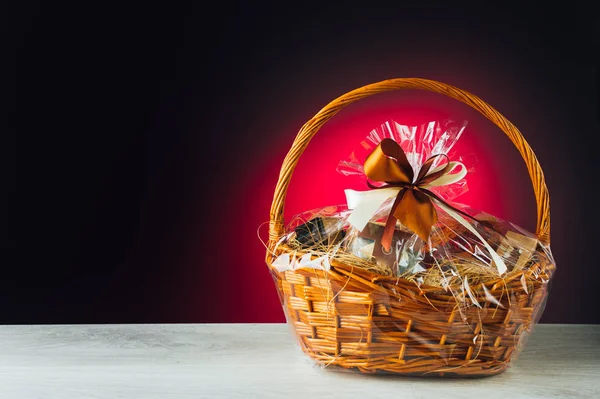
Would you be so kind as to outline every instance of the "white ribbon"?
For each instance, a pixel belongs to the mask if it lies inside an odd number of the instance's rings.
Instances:
[[[369,221],[386,200],[390,198],[394,198],[401,189],[397,187],[393,187],[391,188],[379,189],[367,191],[358,191],[347,189],[345,191],[348,209],[351,209],[352,211],[348,218],[348,222],[358,230],[362,231],[366,226]]]
[[[345,190],[348,209],[353,210],[348,218],[348,222],[359,231],[362,231],[386,200],[396,197],[402,187],[389,187],[391,188],[378,189],[366,191]],[[459,214],[436,199],[430,197],[430,199],[471,232],[480,240],[489,253],[497,268],[500,275],[504,274],[507,268],[504,262],[501,258],[477,231],[472,225]],[[458,182],[466,176],[467,172],[465,165],[460,162],[452,161],[447,173],[427,184],[420,187],[427,188],[449,185]],[[429,171],[426,176],[430,175],[437,172],[445,167],[445,165],[441,165]],[[455,168],[460,168],[457,173],[450,174]]]
[[[467,169],[463,163],[459,162],[453,161],[448,163],[450,166],[447,173],[438,178],[431,182],[422,186],[422,187],[426,188],[438,186],[443,186],[455,183],[461,180],[465,177],[467,173]],[[428,172],[426,176],[430,175],[439,171],[443,169],[446,165],[442,165]],[[457,167],[461,168],[457,173],[449,174]]]

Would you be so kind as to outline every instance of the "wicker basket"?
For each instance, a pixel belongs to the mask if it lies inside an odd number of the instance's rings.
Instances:
[[[321,364],[364,372],[382,372],[418,375],[480,376],[496,374],[504,370],[519,351],[543,311],[550,281],[555,265],[550,261],[537,263],[528,269],[510,273],[501,278],[484,283],[486,289],[476,290],[477,299],[489,304],[483,297],[485,290],[500,299],[501,306],[472,307],[459,315],[455,299],[451,293],[438,287],[418,286],[412,282],[394,277],[386,277],[334,261],[328,271],[309,269],[280,272],[270,267],[288,321],[293,327],[304,352]],[[416,78],[399,78],[368,85],[345,94],[328,104],[301,128],[282,166],[271,209],[267,262],[270,266],[274,255],[287,251],[285,245],[276,245],[284,233],[283,209],[286,193],[293,170],[310,140],[325,123],[346,105],[373,94],[400,89],[422,89],[444,94],[471,106],[497,125],[510,139],[522,155],[532,180],[537,204],[537,236],[541,243],[548,244],[550,235],[549,197],[542,170],[532,150],[516,127],[494,109],[477,97],[465,91],[439,82]]]

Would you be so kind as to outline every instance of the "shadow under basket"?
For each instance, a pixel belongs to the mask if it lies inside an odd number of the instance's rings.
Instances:
[[[542,171],[531,149],[517,129],[496,111],[474,95],[441,83],[423,79],[393,79],[360,88],[344,95],[328,105],[301,129],[284,163],[273,201],[267,259],[288,321],[294,330],[303,351],[322,366],[352,370],[367,373],[387,373],[426,376],[487,376],[502,373],[521,350],[545,306],[549,285],[555,266],[551,261],[540,260],[533,263],[526,269],[511,271],[503,276],[484,282],[473,288],[471,301],[479,306],[459,306],[454,294],[457,290],[423,285],[398,277],[388,277],[332,260],[330,270],[301,269],[278,272],[270,263],[280,254],[293,251],[280,239],[284,235],[283,205],[291,174],[303,150],[320,127],[342,107],[356,100],[375,93],[403,88],[425,89],[448,95],[472,106],[499,126],[509,137],[522,154],[532,179],[538,207],[537,238],[544,244],[549,244],[549,199]]]

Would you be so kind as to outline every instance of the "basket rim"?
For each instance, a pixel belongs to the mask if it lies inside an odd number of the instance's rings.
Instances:
[[[346,264],[335,259],[330,259],[329,262],[331,266],[330,270],[307,268],[300,268],[292,270],[279,271],[272,266],[272,261],[267,261],[269,268],[273,273],[280,274],[292,272],[293,273],[315,275],[322,274],[325,276],[330,275],[331,269],[335,272],[342,270],[348,273],[353,274],[360,278],[365,279],[371,284],[384,283],[396,283],[393,285],[414,286],[419,292],[428,293],[446,293],[451,289],[459,287],[459,284],[449,285],[445,288],[441,286],[435,286],[417,282],[400,276],[385,276],[369,270],[352,265]],[[509,271],[502,276],[499,276],[489,280],[475,284],[474,287],[484,286],[488,289],[495,289],[499,284],[504,285],[515,280],[523,277],[535,280],[540,279],[540,274],[546,274],[549,281],[556,267],[556,263],[548,258],[548,262],[536,262],[539,268],[536,272],[532,267]],[[311,254],[311,258],[318,257],[308,250],[301,250],[292,248],[285,243],[280,243],[272,254],[272,260],[277,256],[287,252],[301,255]],[[526,293],[526,283],[525,287],[519,286]],[[513,287],[512,292],[515,291]]]

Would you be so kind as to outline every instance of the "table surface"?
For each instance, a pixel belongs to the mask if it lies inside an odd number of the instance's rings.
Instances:
[[[538,325],[530,338],[525,350],[514,365],[501,375],[479,379],[462,380],[363,375],[337,372],[315,366],[300,350],[286,324],[210,324],[202,325],[156,324],[152,325],[0,326],[0,398],[129,398],[307,398],[437,398],[485,399],[498,398],[600,398],[600,325]]]

